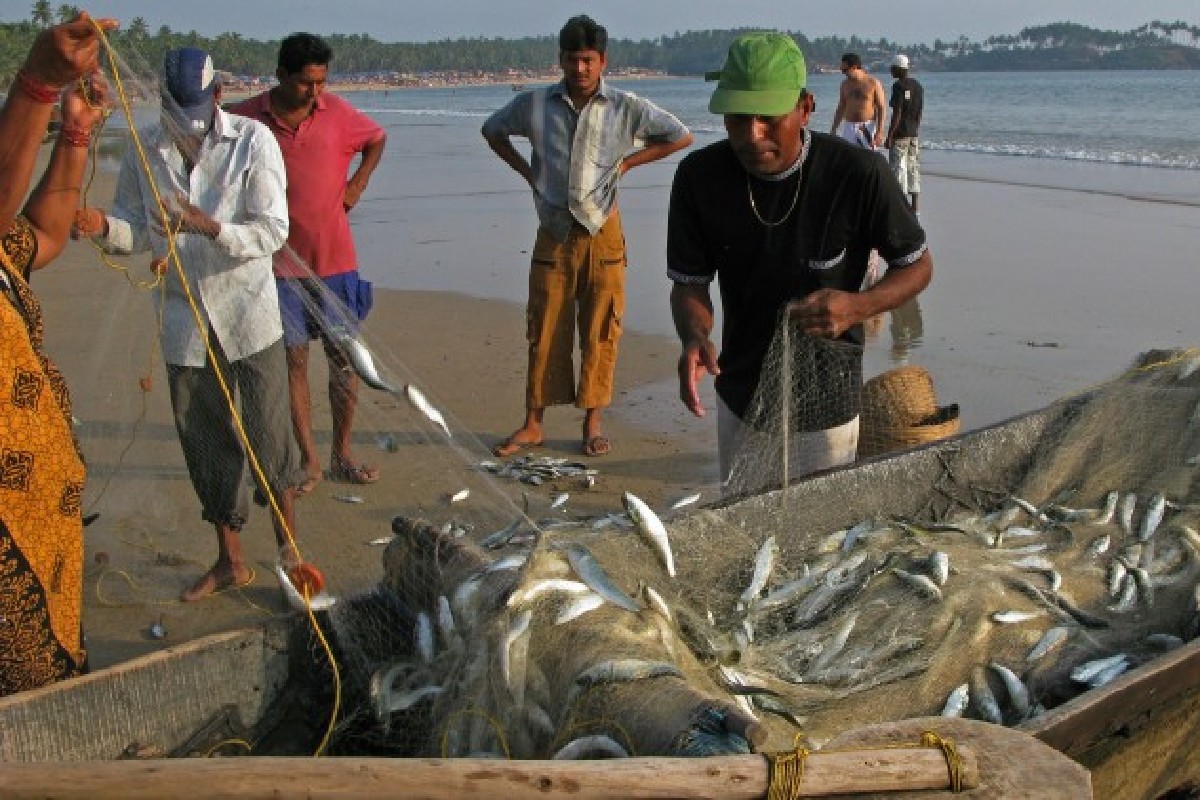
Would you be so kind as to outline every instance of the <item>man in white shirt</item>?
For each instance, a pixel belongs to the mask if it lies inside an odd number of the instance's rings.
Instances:
[[[294,489],[303,478],[291,430],[286,361],[271,257],[287,240],[286,171],[275,137],[262,123],[222,112],[219,105],[221,93],[210,56],[196,48],[180,48],[166,54],[161,123],[144,134],[153,181],[145,174],[135,147],[127,148],[111,212],[88,207],[77,213],[77,231],[90,235],[109,252],[125,254],[152,251],[154,268],[165,279],[165,292],[155,294],[174,417],[192,483],[202,506],[202,517],[216,526],[219,551],[216,563],[180,597],[189,602],[253,580],[253,573],[242,557],[239,533],[249,514],[246,444],[252,456],[250,469],[260,486],[264,478],[279,510],[273,519],[278,545],[289,546],[288,531],[294,533]],[[240,426],[235,419],[223,386],[231,397],[240,396]],[[172,257],[167,228],[173,235],[179,270]],[[167,209],[159,210],[154,187]],[[294,560],[294,549],[288,546],[286,560]]]

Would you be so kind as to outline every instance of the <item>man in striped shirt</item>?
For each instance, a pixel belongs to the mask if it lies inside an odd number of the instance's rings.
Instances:
[[[634,167],[657,161],[691,144],[691,133],[677,118],[636,94],[611,87],[605,81],[607,30],[583,15],[570,18],[559,33],[559,62],[565,78],[552,86],[523,93],[488,118],[481,130],[490,147],[532,187],[539,225],[531,260],[527,322],[529,352],[525,423],[493,449],[501,458],[542,443],[545,407],[570,403],[584,409],[583,453],[590,456],[606,454],[611,447],[601,428],[601,411],[610,404],[624,305],[625,246],[617,204],[617,187],[621,176]],[[577,389],[573,361],[576,319],[579,327],[581,363]],[[528,159],[510,142],[513,135],[528,139],[532,153]]]

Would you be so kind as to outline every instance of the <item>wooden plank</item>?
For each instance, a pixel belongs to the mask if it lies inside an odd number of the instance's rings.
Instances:
[[[66,762],[117,758],[130,744],[152,745],[168,753],[225,707],[234,705],[247,725],[253,724],[278,693],[288,676],[287,635],[293,623],[283,621],[260,627],[217,634],[178,645],[82,677],[0,699],[0,762],[45,761]]]
[[[1053,747],[1069,755],[1079,752],[1119,730],[1138,725],[1153,724],[1153,711],[1200,690],[1200,640],[1196,640],[1119,677],[1107,686],[1086,693],[1022,725],[1021,729]]]
[[[132,800],[193,795],[200,786],[205,797],[218,800],[256,798],[394,798],[440,800],[455,798],[502,798],[518,800],[629,798],[763,798],[768,788],[768,765],[762,755],[698,758],[637,758],[594,761],[507,761],[472,759],[258,758],[194,759],[110,762],[46,766],[12,765],[0,770],[0,795],[9,800],[51,797],[61,800]],[[948,771],[943,754],[936,749],[866,749],[831,753],[814,752],[808,756],[801,785],[803,795],[811,797],[872,791],[902,791],[948,788]],[[965,784],[977,786],[979,778],[973,751],[963,749]]]
[[[1066,753],[1092,771],[1096,797],[1126,800],[1155,798],[1181,785],[1200,784],[1200,759],[1194,755],[1200,748],[1200,639],[1131,671],[1107,686],[1086,693],[1021,726],[1022,730]]]

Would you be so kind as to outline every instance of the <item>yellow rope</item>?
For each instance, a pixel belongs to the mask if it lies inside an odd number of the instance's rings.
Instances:
[[[92,19],[92,24],[105,51],[113,78],[115,90],[125,113],[127,123],[141,166],[151,190],[168,245],[168,263],[175,270],[199,331],[203,336],[207,355],[246,453],[249,464],[261,486],[270,486],[251,444],[227,381],[218,365],[204,319],[186,277],[176,245],[176,229],[172,228],[169,212],[156,184],[146,151],[133,120],[132,108],[122,80],[113,49],[103,29]],[[328,745],[335,727],[341,703],[341,683],[340,672],[331,647],[317,621],[306,591],[305,605],[309,621],[329,660],[334,688],[333,708],[326,732],[313,756],[320,756]],[[265,491],[271,509],[289,545],[301,562],[300,549],[272,491]]]
[[[806,763],[811,751],[801,744],[804,735],[797,733],[794,740],[794,750],[763,754],[768,764],[768,779],[767,800],[794,800],[803,796],[802,787]],[[822,749],[821,753],[847,753],[865,750],[888,749],[940,749],[947,764],[950,791],[956,793],[962,792],[965,766],[954,742],[930,730],[925,730],[918,743],[880,744],[852,748]]]

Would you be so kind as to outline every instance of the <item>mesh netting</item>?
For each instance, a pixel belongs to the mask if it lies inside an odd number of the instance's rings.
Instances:
[[[892,386],[859,387],[858,348],[779,333],[746,422],[758,437],[737,461],[728,504],[681,515],[629,495],[593,493],[597,471],[585,464],[533,454],[498,462],[479,458],[486,449],[371,327],[344,316],[321,331],[337,353],[362,379],[354,446],[386,464],[382,489],[326,483],[304,502],[320,510],[321,528],[302,520],[289,535],[301,559],[336,552],[355,569],[327,578],[326,599],[307,622],[324,636],[294,658],[316,676],[312,720],[333,725],[330,752],[530,758],[716,754],[790,748],[798,730],[817,743],[856,725],[947,711],[1016,724],[1195,636],[1198,508],[1193,476],[1200,448],[1194,351],[1150,354],[1105,386],[998,429],[795,483],[806,470],[790,465],[796,441],[863,411],[859,452],[882,455],[953,434],[956,419],[915,370]],[[200,520],[164,395],[148,377],[162,369],[148,291],[93,279],[107,311],[90,334],[91,354],[67,378],[86,391],[76,413],[91,472],[84,511],[101,514],[88,530],[94,617],[110,606],[145,611],[146,621],[170,613],[180,586],[212,559],[212,530]],[[244,602],[266,616],[307,607],[301,595],[279,595],[271,576],[215,602]],[[256,511],[245,532],[252,560],[272,574],[277,561],[264,514]],[[152,69],[125,67],[129,95],[158,98]],[[404,476],[417,472],[440,489],[414,497]],[[193,265],[182,259],[167,266],[180,292]],[[119,262],[146,277],[145,255]],[[252,492],[252,470],[243,466],[236,477]],[[905,439],[899,430],[943,426]],[[313,395],[322,387],[320,366],[314,366]]]

